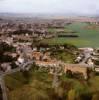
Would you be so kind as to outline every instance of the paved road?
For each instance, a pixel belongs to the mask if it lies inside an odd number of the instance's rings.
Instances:
[[[24,69],[29,70],[31,66],[27,66],[33,64],[34,61],[28,61],[28,62],[23,64],[21,68],[24,70]]]
[[[24,65],[19,65],[19,67],[7,72],[0,72],[0,76],[3,76],[7,75],[20,71],[22,69],[28,68],[28,65],[33,64],[33,61],[29,61],[23,64]],[[30,66],[29,67],[30,69]]]
[[[6,72],[2,72],[1,71],[0,76],[4,77],[3,76],[14,73],[20,71],[20,68],[17,68],[10,71]]]
[[[21,65],[17,68],[7,72],[0,72],[0,83],[2,91],[3,99],[3,100],[7,100],[7,96],[5,83],[4,80],[4,76],[7,75],[17,72],[21,70],[21,67],[23,69],[24,68],[25,70],[25,66],[27,68],[29,69],[31,67],[29,65],[29,68],[26,66],[34,63],[32,62],[34,61],[29,61],[27,62],[22,65]]]
[[[3,77],[0,77],[0,83],[2,91],[3,100],[7,100],[6,88],[5,83]]]
[[[89,60],[87,59],[91,57],[91,52],[87,50],[85,50],[84,53],[85,58],[82,60],[83,61],[79,63],[82,64],[86,64],[86,61]]]
[[[16,68],[18,69],[11,70],[13,71],[5,72],[0,73],[0,83],[2,91],[3,100],[7,100],[7,93],[5,92],[7,92],[6,89],[5,83],[4,80],[4,76],[10,74],[14,73],[21,70],[19,69],[21,68]]]

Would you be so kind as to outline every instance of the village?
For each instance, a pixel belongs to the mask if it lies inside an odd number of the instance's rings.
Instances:
[[[71,32],[64,35],[60,33],[65,33],[64,29],[65,25],[66,25],[70,24],[74,22],[74,20],[51,20],[35,22],[30,22],[30,24],[28,20],[27,22],[21,20],[21,22],[16,20],[17,21],[9,20],[5,20],[1,19],[0,22],[0,54],[1,58],[0,65],[1,85],[3,85],[1,88],[5,89],[4,84],[2,84],[2,78],[3,76],[19,71],[27,71],[31,70],[31,65],[35,64],[34,65],[39,69],[37,70],[44,70],[50,74],[60,76],[64,74],[70,74],[78,76],[82,76],[84,80],[86,80],[90,77],[89,76],[88,70],[91,70],[91,72],[99,72],[99,48],[94,48],[90,47],[80,48],[75,47],[72,45],[67,44],[61,45],[55,44],[57,45],[49,45],[45,43],[45,44],[40,42],[41,40],[56,37],[65,37],[70,38],[68,37],[77,38],[80,36],[76,35],[76,32]],[[73,60],[73,62],[66,62],[61,59],[56,59],[58,58],[54,56],[55,52],[66,52],[76,57],[72,58]],[[55,28],[57,31],[53,33],[53,31],[49,31],[48,28]],[[91,20],[92,22],[89,21],[89,20],[85,21],[91,23],[97,24],[96,21]],[[4,93],[4,98],[6,97]],[[77,18],[76,22],[78,20]]]
[[[5,62],[1,63],[0,71],[2,72],[3,71],[5,72],[10,71],[14,68],[18,67],[21,63],[21,65],[29,61],[34,61],[36,65],[46,67],[57,67],[60,63],[60,65],[64,66],[63,69],[66,74],[67,69],[73,71],[73,69],[76,71],[74,72],[79,72],[79,74],[81,69],[81,74],[83,69],[88,70],[86,69],[90,67],[96,71],[99,71],[98,67],[99,53],[99,49],[97,48],[78,48],[78,50],[72,52],[76,55],[76,59],[73,61],[76,62],[72,65],[72,63],[68,64],[66,64],[61,60],[58,61],[56,58],[51,57],[51,50],[52,48],[56,50],[64,50],[64,52],[67,48],[63,45],[59,45],[57,49],[57,46],[40,45],[34,45],[38,43],[39,44],[39,41],[46,38],[52,38],[56,36],[54,35],[58,33],[53,33],[48,31],[49,26],[50,27],[58,29],[57,32],[64,32],[64,30],[62,28],[67,24],[69,24],[73,22],[74,21],[68,20],[70,21],[59,20],[49,21],[49,20],[42,23],[32,23],[34,24],[24,22],[24,23],[17,21],[13,22],[15,21],[9,22],[11,21],[6,22],[6,20],[4,21],[1,20],[0,27],[0,41],[1,43],[5,43],[10,46],[14,47],[16,49],[12,52],[4,52],[4,55],[10,56],[14,59],[13,63],[16,65],[12,66],[11,67],[12,62]],[[95,21],[91,21],[94,23],[95,23]],[[71,67],[70,67],[68,66],[73,66]],[[78,51],[78,55],[77,53]],[[70,34],[69,35],[70,37]],[[87,76],[87,73],[86,74]],[[74,66],[74,68],[73,67]]]

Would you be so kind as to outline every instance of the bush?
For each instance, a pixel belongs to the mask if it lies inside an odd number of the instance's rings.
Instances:
[[[76,96],[76,93],[74,89],[71,89],[68,93],[68,100],[75,100]]]

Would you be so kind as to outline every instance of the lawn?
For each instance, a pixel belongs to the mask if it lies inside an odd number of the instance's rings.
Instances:
[[[71,24],[65,27],[66,29],[71,30],[77,32],[76,35],[77,33],[79,37],[77,38],[65,38],[67,37],[63,38],[58,38],[58,37],[50,39],[46,39],[41,42],[46,42],[50,44],[63,44],[67,43],[72,44],[78,47],[99,47],[99,43],[98,45],[99,39],[99,30],[95,29],[93,29],[89,28],[91,29],[85,28],[89,26],[89,24],[85,23],[74,23],[72,24]]]

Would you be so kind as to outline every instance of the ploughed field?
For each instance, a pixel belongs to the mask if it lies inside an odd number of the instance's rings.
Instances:
[[[57,37],[49,39],[46,39],[41,42],[52,44],[50,45],[57,44],[66,44],[67,43],[72,44],[78,47],[99,47],[99,43],[98,45],[99,39],[99,25],[93,25],[95,24],[91,25],[87,23],[81,23],[75,22],[77,23],[73,23],[69,25],[66,25],[65,29],[63,30],[69,30],[70,31],[71,30],[77,33],[73,33],[79,36],[77,37]],[[50,28],[50,31],[54,31],[56,30],[51,30]],[[63,34],[65,34],[69,33],[67,32],[65,33]]]

